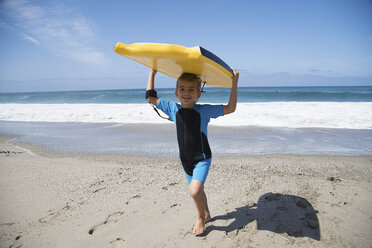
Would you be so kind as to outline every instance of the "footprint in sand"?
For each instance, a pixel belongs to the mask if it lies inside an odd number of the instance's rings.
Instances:
[[[23,246],[23,239],[22,235],[18,235],[15,239],[14,241],[15,241],[13,245],[10,245],[9,248],[19,248]]]
[[[124,212],[118,211],[119,212],[115,212],[109,215],[108,216],[104,222],[97,225],[91,228],[88,233],[91,235],[95,232],[97,231],[97,229],[113,224],[119,221],[121,217],[120,216],[124,214]]]
[[[39,219],[39,222],[42,223],[46,223],[51,221],[59,216],[63,213],[71,209],[70,202],[67,202],[64,207],[55,211],[54,210],[50,210],[51,213],[46,216],[43,217]]]
[[[136,199],[141,198],[141,195],[138,194],[133,196],[127,200],[126,204],[127,206],[132,199]]]
[[[163,190],[168,190],[168,187],[170,187],[174,186],[178,184],[177,182],[173,182],[171,183],[166,186],[162,187]]]
[[[123,243],[125,243],[125,239],[121,238],[117,238],[114,240],[110,241],[110,243],[112,246],[113,247],[123,247]]]

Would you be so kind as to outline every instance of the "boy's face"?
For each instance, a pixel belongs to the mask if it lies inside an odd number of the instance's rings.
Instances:
[[[197,82],[187,81],[182,80],[184,81],[179,81],[178,86],[178,87],[175,92],[176,96],[180,101],[182,105],[183,108],[192,108],[197,100],[201,97],[201,93],[197,86]]]

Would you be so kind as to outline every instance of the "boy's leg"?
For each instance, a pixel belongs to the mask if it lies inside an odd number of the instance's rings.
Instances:
[[[198,213],[194,228],[193,233],[197,235],[203,233],[204,231],[204,227],[205,223],[209,221],[211,217],[210,214],[207,202],[207,198],[205,193],[204,190],[204,183],[200,181],[196,180],[192,180],[189,187],[190,196],[194,199]]]
[[[192,177],[185,172],[189,185],[189,190],[190,196],[194,199],[198,213],[193,232],[195,235],[200,234],[204,232],[204,224],[210,220],[211,218],[207,202],[207,198],[204,189],[204,183],[207,177],[211,163],[211,158],[199,162],[195,167],[193,171]]]

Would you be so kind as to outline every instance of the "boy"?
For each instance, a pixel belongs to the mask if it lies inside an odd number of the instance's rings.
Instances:
[[[194,199],[198,213],[193,232],[196,235],[203,234],[205,223],[209,221],[211,217],[207,203],[207,199],[204,190],[204,184],[210,167],[212,154],[208,143],[207,134],[207,126],[210,119],[235,112],[237,101],[237,86],[239,75],[238,71],[232,68],[233,73],[232,86],[229,101],[227,105],[213,105],[203,104],[205,105],[195,104],[201,95],[200,86],[201,88],[201,82],[200,78],[193,74],[185,73],[178,78],[175,93],[176,97],[180,100],[181,105],[158,97],[154,88],[155,70],[151,70],[149,76],[146,94],[146,99],[152,104],[169,116],[172,121],[176,123],[180,157],[189,185],[189,190],[190,196]]]

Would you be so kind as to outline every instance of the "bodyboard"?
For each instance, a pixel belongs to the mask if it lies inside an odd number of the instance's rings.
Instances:
[[[178,78],[183,73],[191,73],[200,77],[202,81],[211,86],[230,88],[232,85],[232,81],[233,73],[230,67],[221,59],[207,50],[199,46],[191,47],[186,47],[178,45],[154,43],[137,43],[129,44],[117,43],[114,49],[116,53],[174,78]]]

